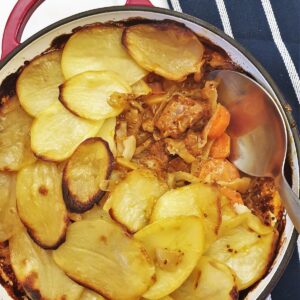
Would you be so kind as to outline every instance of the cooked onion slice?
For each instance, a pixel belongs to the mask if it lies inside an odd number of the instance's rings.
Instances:
[[[124,31],[123,38],[123,43],[131,56],[135,59],[138,64],[148,71],[156,73],[168,79],[180,81],[185,79],[188,74],[198,72],[200,68],[204,50],[204,47],[193,32],[187,28],[181,25],[169,22],[160,22],[162,23],[144,24],[140,24],[129,27]]]
[[[146,75],[146,71],[136,64],[134,60],[128,55],[121,42],[123,29],[119,27],[98,24],[93,26],[83,28],[72,35],[64,47],[62,58],[62,70],[65,77],[67,80],[77,74],[87,71],[100,71],[98,70],[112,71],[118,74],[131,85],[138,81]]]
[[[109,145],[110,150],[115,158],[117,154],[117,152],[115,138],[116,119],[115,117],[111,117],[113,118],[106,119],[100,129],[96,136],[97,136],[101,138],[106,141]]]
[[[31,130],[31,147],[35,154],[41,158],[46,160],[57,161],[62,161],[71,156],[74,151],[81,142],[90,137],[94,137],[102,125],[104,121],[92,121],[80,118],[74,115],[66,109],[64,107],[58,100],[46,110],[40,114],[38,117],[33,123]]]
[[[31,115],[36,116],[41,112],[48,108],[51,104],[57,100],[59,93],[58,87],[64,81],[61,69],[61,60],[62,50],[56,50],[41,55],[32,60],[29,64],[25,66],[17,81],[16,90],[21,104],[25,111]]]
[[[107,201],[109,202],[111,207],[109,212],[113,219],[125,226],[130,232],[135,232],[139,230],[148,223],[155,202],[167,189],[166,185],[157,178],[150,170],[138,169],[129,173],[124,180],[119,183],[113,191]]]
[[[32,119],[21,107],[19,102],[16,97],[13,97],[1,104],[0,115],[0,163],[0,171],[17,171],[28,164],[33,163],[36,159],[30,147],[30,128],[32,123]]]
[[[17,279],[24,289],[28,296],[32,299],[79,299],[83,289],[82,287],[74,282],[64,274],[64,272],[56,265],[51,256],[51,252],[44,250],[34,243],[25,231],[22,231],[10,238],[9,245],[11,264]]]
[[[69,211],[80,213],[84,212],[90,209],[94,204],[100,200],[104,193],[100,188],[102,181],[106,180],[110,175],[112,169],[113,157],[108,145],[105,141],[100,138],[90,138],[81,143],[69,160],[64,168],[63,177],[63,191],[64,199]]]
[[[202,256],[197,266],[189,277],[180,288],[173,293],[172,296],[175,300],[221,300],[238,300],[238,293],[235,281],[235,277],[232,272],[231,269],[222,263],[210,257]]]
[[[18,173],[17,178],[16,190],[18,213],[28,232],[35,242],[44,248],[49,249],[57,248],[64,240],[68,222],[67,211],[63,199],[61,188],[61,181],[62,175],[57,166],[53,163],[39,161],[34,164],[28,166],[24,168]]]
[[[59,98],[63,105],[72,112],[77,115],[88,119],[97,120],[117,116],[123,110],[125,102],[119,103],[110,103],[110,97],[114,94],[127,94],[131,92],[130,86],[121,78],[115,73],[107,71],[89,71],[77,75],[67,80],[64,84],[60,86],[60,94]]]
[[[106,298],[123,300],[138,299],[150,286],[153,282],[153,277],[155,269],[147,253],[141,243],[131,238],[118,226],[100,219],[75,222],[68,229],[66,242],[57,250],[52,253],[55,261],[58,265],[67,275],[83,285],[101,294]]]
[[[206,240],[206,247],[215,240],[216,240],[221,222],[221,214],[220,195],[217,189],[211,186],[200,183],[196,183],[168,191],[158,199],[154,207],[151,217],[151,221],[154,222],[161,219],[177,216],[192,215],[197,216],[202,218],[203,222]]]
[[[1,197],[0,204],[0,242],[3,242],[7,240],[19,230],[22,226],[22,225],[19,219],[18,213],[16,207],[16,178],[15,174],[11,173],[0,172],[0,193]]]
[[[168,295],[176,289],[187,279],[196,265],[203,251],[204,241],[204,233],[201,219],[194,216],[183,216],[160,220],[145,227],[134,235],[135,238],[143,243],[149,253],[155,262],[156,268],[156,281],[143,296],[148,299],[158,299]]]

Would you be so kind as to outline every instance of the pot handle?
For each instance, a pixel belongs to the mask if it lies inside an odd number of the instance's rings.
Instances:
[[[1,59],[5,58],[8,54],[20,44],[20,40],[24,29],[29,19],[33,13],[36,9],[44,0],[18,0],[11,13],[10,14],[5,26],[3,33],[2,42],[2,50]],[[149,0],[127,0],[125,5],[130,6],[153,6]]]

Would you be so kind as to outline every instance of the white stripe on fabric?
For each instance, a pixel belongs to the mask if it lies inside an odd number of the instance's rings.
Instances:
[[[285,65],[290,78],[297,97],[298,99],[299,105],[300,103],[300,79],[294,64],[290,55],[282,39],[278,25],[276,21],[274,13],[271,4],[269,0],[261,0],[262,5],[268,22],[269,26],[271,30],[272,36],[277,47],[279,51]]]
[[[216,4],[221,18],[221,20],[224,30],[225,33],[230,36],[233,37],[232,29],[231,26],[227,11],[225,4],[223,0],[216,0]]]
[[[180,12],[182,12],[182,9],[180,4],[178,0],[171,0],[171,4],[172,4],[174,10]]]
[[[264,300],[272,300],[272,298],[270,294],[269,296],[266,296],[268,297]]]

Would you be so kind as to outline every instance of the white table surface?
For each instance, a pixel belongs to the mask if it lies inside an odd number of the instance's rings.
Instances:
[[[26,26],[22,38],[22,42],[28,38],[35,33],[47,26],[59,20],[77,13],[96,8],[109,6],[120,5],[124,5],[126,0],[47,0],[41,4],[33,14],[28,22]],[[8,17],[15,4],[17,3],[17,0],[0,0],[0,53],[1,55],[2,39],[3,31]],[[168,8],[167,0],[151,0],[153,4],[158,7]]]

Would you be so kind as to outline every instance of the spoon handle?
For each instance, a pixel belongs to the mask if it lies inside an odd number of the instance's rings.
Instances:
[[[280,175],[277,179],[278,181],[279,193],[281,197],[286,210],[298,233],[300,233],[300,201],[296,194],[294,193],[289,185],[286,180],[284,176]]]

